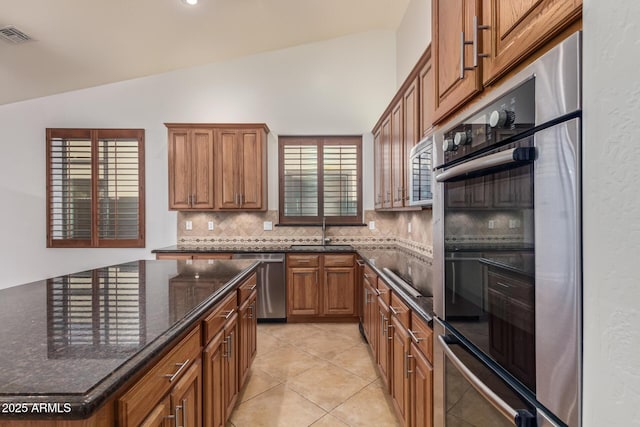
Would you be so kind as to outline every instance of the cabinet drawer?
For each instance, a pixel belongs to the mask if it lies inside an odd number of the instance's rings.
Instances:
[[[319,266],[319,255],[309,255],[296,254],[292,255],[287,255],[287,267],[315,267]]]
[[[355,256],[352,254],[328,254],[324,256],[324,263],[325,267],[350,267],[354,265],[355,260]]]
[[[194,260],[227,260],[232,259],[233,254],[229,253],[202,253],[198,254],[194,254],[193,257]]]
[[[201,350],[201,329],[197,325],[191,332],[176,345],[118,400],[118,412],[121,425],[138,425],[154,408],[160,402],[162,398],[183,374],[191,363],[199,357]]]
[[[371,267],[367,265],[364,266],[364,270],[363,277],[364,275],[364,280],[368,282],[371,287],[376,288],[377,286],[377,281],[378,277],[377,275]]]
[[[421,317],[412,312],[411,317],[411,326],[410,331],[411,339],[420,350],[430,363],[433,363],[433,331],[424,321]]]
[[[238,306],[240,306],[251,294],[257,287],[257,274],[253,273],[250,277],[241,284],[238,290]]]
[[[231,317],[237,308],[237,296],[236,292],[232,292],[215,306],[212,312],[205,318],[203,323],[204,329],[203,333],[205,346],[220,330],[222,330],[227,319]]]
[[[410,328],[410,317],[411,313],[408,307],[396,294],[392,294],[391,297],[390,311],[393,317],[397,318],[404,328]]]
[[[384,302],[388,307],[391,303],[391,290],[389,286],[382,280],[378,280],[377,283],[377,291],[379,296]]]
[[[193,258],[192,254],[188,253],[157,253],[156,255],[156,259],[159,260],[190,260]]]

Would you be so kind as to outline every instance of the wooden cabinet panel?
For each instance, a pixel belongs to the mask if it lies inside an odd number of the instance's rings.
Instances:
[[[224,330],[221,330],[209,343],[204,350],[203,369],[203,397],[204,402],[203,406],[204,422],[204,426],[221,427],[225,427],[225,399],[224,395],[225,357],[225,339]]]
[[[171,416],[170,409],[171,406],[169,396],[156,405],[156,406],[140,425],[140,427],[167,427],[167,423]]]
[[[256,302],[257,292],[254,290],[247,300],[239,308],[240,329],[239,350],[239,388],[242,388],[247,378],[251,364],[255,356],[256,350],[256,345],[257,323],[255,306]]]
[[[208,342],[223,329],[226,322],[233,314],[237,307],[237,297],[235,293],[229,293],[222,301],[217,304],[210,314],[207,315],[203,321],[203,328],[204,342]]]
[[[178,422],[175,424],[185,426],[202,426],[202,401],[201,366],[200,357],[194,361],[194,362],[181,378],[177,381],[170,394],[170,398],[172,407],[172,414]]]
[[[403,127],[404,111],[402,99],[392,108],[391,115],[391,140],[390,144],[391,148],[390,168],[391,172],[391,208],[399,208],[403,206],[404,172],[404,140]]]
[[[355,269],[352,267],[325,267],[324,276],[324,314],[329,315],[356,315],[355,304]]]
[[[434,100],[435,96],[434,79],[432,61],[429,59],[419,72],[419,82],[420,94],[419,98],[420,102],[419,108],[420,114],[420,133],[421,137],[425,137],[430,131],[433,126],[434,118]]]
[[[433,362],[433,331],[419,316],[412,312],[411,315],[411,327],[412,341],[413,345],[422,352],[429,362]]]
[[[239,392],[238,377],[238,370],[239,358],[238,351],[239,347],[238,340],[239,337],[238,316],[235,312],[227,321],[224,328],[225,340],[225,347],[226,349],[223,368],[225,372],[223,376],[223,385],[225,400],[225,417],[228,418],[236,404],[237,398]]]
[[[412,363],[410,381],[410,386],[409,425],[413,427],[433,427],[433,368],[427,359],[417,346],[412,342],[410,345],[411,359]]]
[[[292,267],[318,267],[320,263],[320,256],[311,254],[291,254],[287,256],[287,266]]]
[[[328,254],[323,256],[324,260],[324,267],[350,267],[354,266],[355,260],[355,255],[351,254],[340,254],[330,255]]]
[[[409,360],[410,356],[409,345],[409,335],[407,331],[396,316],[391,317],[392,342],[390,368],[392,372],[390,373],[391,383],[391,395],[394,406],[402,424],[406,426],[409,420],[408,416],[409,404]]]
[[[410,188],[409,190],[411,169],[408,161],[409,154],[414,145],[419,141],[420,137],[419,96],[419,80],[417,76],[413,82],[404,93],[403,98],[404,111],[403,118],[403,156],[399,162],[402,166],[404,175],[404,181],[402,195],[402,205],[408,207],[410,202],[409,198],[410,194]]]
[[[287,267],[287,311],[288,315],[320,315],[318,286],[319,278],[319,268],[293,267]]]
[[[238,288],[238,304],[242,304],[256,291],[257,285],[257,273],[253,273],[250,277],[245,280]]]
[[[363,276],[363,307],[364,319],[363,328],[365,335],[374,355],[376,354],[377,342],[378,335],[376,331],[377,324],[376,320],[378,312],[378,307],[376,294],[377,276],[369,266],[365,266]]]
[[[239,176],[241,165],[238,164],[240,157],[238,150],[238,132],[234,130],[221,130],[217,132],[216,155],[216,175],[217,197],[217,206],[220,208],[235,208],[239,207]]]
[[[377,128],[373,130],[374,158],[374,206],[376,210],[382,208],[383,196],[383,187],[382,178],[383,174],[382,167],[382,155],[381,128]]]
[[[382,122],[380,140],[381,164],[380,180],[381,200],[381,208],[390,208],[391,206],[392,191],[391,186],[391,139],[392,135],[391,122],[391,117],[390,115]]]
[[[433,23],[433,56],[435,87],[434,107],[435,111],[434,121],[436,123],[476,94],[482,89],[480,70],[474,66],[473,49],[467,42],[472,41],[475,33],[474,20],[480,13],[480,0],[434,0],[432,5]]]
[[[581,16],[582,0],[483,0],[482,23],[491,29],[482,32],[482,52],[488,55],[482,62],[483,81],[485,85],[491,84],[549,40]]]
[[[213,169],[213,131],[209,129],[187,129],[170,127],[168,132],[169,144],[169,208],[176,210],[202,210],[214,208]]]
[[[376,320],[380,326],[378,330],[379,332],[376,356],[377,363],[385,389],[390,390],[391,385],[389,376],[390,372],[389,366],[391,342],[392,338],[390,334],[390,319],[388,306],[382,298],[378,297],[378,309],[377,311],[378,315]]]
[[[263,142],[261,136],[258,131],[242,131],[240,136],[241,146],[242,172],[240,177],[241,193],[241,205],[243,209],[262,209],[265,202],[263,199],[263,188],[266,184],[263,171],[266,166],[266,156],[263,152]]]

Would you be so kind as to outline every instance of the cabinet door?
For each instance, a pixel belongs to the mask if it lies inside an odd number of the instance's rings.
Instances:
[[[213,131],[210,129],[194,129],[190,131],[191,157],[191,209],[214,209],[214,181],[213,177],[214,169],[214,146]]]
[[[196,359],[172,389],[170,393],[171,404],[173,411],[172,415],[176,417],[177,425],[188,426],[202,426],[202,421],[201,416],[202,412],[201,389],[202,391],[201,378],[201,364],[200,359]]]
[[[410,338],[408,333],[395,316],[392,316],[392,337],[391,360],[390,367],[391,371],[390,375],[391,381],[391,396],[397,413],[403,425],[407,425],[408,418],[409,390],[409,358],[410,354],[409,349]]]
[[[234,408],[237,398],[239,389],[238,384],[238,370],[239,358],[238,351],[239,347],[238,340],[239,335],[238,318],[238,314],[233,314],[225,325],[225,333],[226,349],[224,361],[224,367],[223,384],[225,400],[225,417],[228,418]]]
[[[402,99],[392,108],[391,115],[391,162],[390,166],[391,170],[391,208],[398,208],[403,206],[404,172],[404,153],[403,146],[404,142],[403,135],[403,101]]]
[[[483,31],[483,38],[482,52],[489,55],[482,62],[484,84],[490,84],[510,70],[517,64],[528,57],[539,47],[580,17],[582,8],[582,0],[483,0],[482,24],[490,26],[490,30]]]
[[[409,166],[409,154],[411,150],[420,138],[420,130],[419,107],[418,78],[416,78],[406,91],[403,97],[404,108],[403,149],[403,157],[401,161],[404,170],[403,203],[404,206],[409,206],[409,198],[410,192],[409,188],[411,168]]]
[[[473,40],[475,30],[473,26],[474,16],[478,16],[480,9],[480,0],[433,0],[433,57],[435,85],[435,113],[434,122],[437,123],[476,94],[482,89],[479,67],[474,67],[473,52],[473,45],[465,43]]]
[[[412,363],[410,381],[410,410],[409,414],[410,424],[413,427],[433,427],[433,368],[419,349],[411,342],[410,348],[412,357],[411,359]]]
[[[319,268],[307,268],[297,267],[295,268],[288,268],[287,277],[287,311],[289,315],[317,315],[320,313],[319,308],[319,295],[318,291],[319,281]]]
[[[431,58],[422,68],[419,73],[420,107],[420,133],[421,137],[425,137],[432,128],[434,120],[434,100],[435,94],[433,68]]]
[[[376,210],[382,208],[383,196],[382,173],[383,175],[382,164],[382,154],[381,131],[381,126],[373,131],[374,143],[374,206]]]
[[[214,427],[225,427],[225,405],[226,399],[224,395],[224,384],[226,348],[226,343],[223,329],[209,342],[204,351],[203,383],[204,419],[204,425]]]
[[[390,390],[389,372],[389,358],[390,340],[393,338],[390,335],[389,312],[388,308],[381,298],[378,298],[377,322],[379,322],[379,333],[378,337],[377,354],[376,352],[378,366],[384,385],[387,390]]]
[[[168,421],[171,417],[170,410],[171,405],[170,403],[170,399],[167,397],[160,402],[151,412],[140,425],[140,427],[166,427]]]
[[[168,134],[169,145],[168,149],[169,169],[169,209],[180,210],[190,208],[191,186],[191,147],[189,143],[189,129],[169,129]]]
[[[391,116],[387,116],[381,126],[381,134],[380,138],[381,152],[381,191],[382,201],[381,208],[391,208],[391,149]]]
[[[509,358],[509,354],[508,343],[509,339],[508,306],[508,300],[506,295],[496,289],[488,288],[489,313],[489,345],[490,355],[499,363],[507,366]]]
[[[216,137],[216,190],[217,206],[222,209],[237,208],[240,206],[240,192],[239,188],[240,164],[241,161],[239,151],[239,133],[235,130],[218,130]]]
[[[239,309],[240,328],[239,347],[239,388],[242,388],[248,375],[251,364],[256,352],[256,344],[257,322],[255,314],[255,307],[257,294],[254,290],[247,300],[243,303]]]
[[[264,167],[263,160],[265,157],[263,154],[263,144],[261,132],[256,130],[249,131],[241,131],[239,137],[240,151],[239,155],[242,165],[239,178],[241,182],[240,193],[240,203],[242,208],[251,209],[263,209],[263,185],[267,185],[263,181],[263,171]]]
[[[324,297],[324,314],[331,315],[356,315],[355,304],[355,267],[326,267],[324,273],[323,289]]]
[[[250,366],[254,359],[257,353],[257,292],[255,292],[254,295],[249,298],[249,318],[250,324],[249,328],[248,353],[248,362]]]
[[[376,331],[376,316],[378,312],[377,299],[375,290],[377,278],[373,272],[366,266],[363,275],[363,304],[364,320],[363,329],[368,342],[374,354],[376,353],[376,340],[377,336]]]

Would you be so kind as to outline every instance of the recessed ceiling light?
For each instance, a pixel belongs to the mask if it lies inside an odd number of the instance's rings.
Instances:
[[[188,5],[190,5],[192,6],[197,4],[198,2],[198,0],[182,0],[182,2]]]

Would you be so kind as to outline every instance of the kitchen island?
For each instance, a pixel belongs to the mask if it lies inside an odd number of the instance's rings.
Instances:
[[[0,290],[0,422],[0,426],[21,425],[21,420],[78,420],[64,425],[109,425],[122,424],[126,400],[120,399],[159,362],[164,361],[177,345],[187,340],[196,347],[198,359],[202,348],[217,331],[211,328],[218,325],[212,316],[221,304],[236,307],[241,295],[248,294],[236,291],[253,278],[255,286],[255,270],[259,262],[247,260],[211,260],[207,261],[137,261],[76,273]],[[179,367],[194,366],[198,362],[191,359]],[[179,375],[172,366],[168,374],[175,372],[176,376],[167,379],[167,384]]]

